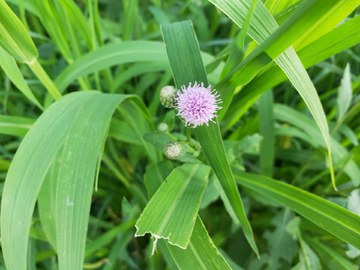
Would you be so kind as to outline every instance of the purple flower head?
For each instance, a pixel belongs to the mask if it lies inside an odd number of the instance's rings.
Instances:
[[[177,115],[183,118],[185,122],[185,126],[193,126],[194,128],[198,126],[202,126],[204,124],[208,125],[208,121],[211,121],[215,123],[212,119],[219,116],[215,114],[217,110],[222,109],[217,105],[222,102],[220,99],[217,99],[219,96],[215,90],[211,90],[211,86],[205,88],[202,82],[200,86],[196,81],[193,87],[190,82],[188,88],[182,85],[182,91],[178,90],[177,94],[175,98],[176,104],[174,107],[179,111]]]

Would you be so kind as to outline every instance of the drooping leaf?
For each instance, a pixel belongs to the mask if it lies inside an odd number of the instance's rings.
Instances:
[[[135,236],[142,236],[146,233],[150,232],[155,238],[165,238],[171,245],[176,245],[184,249],[188,246],[201,200],[202,195],[207,184],[210,168],[201,164],[185,164],[174,169],[156,192],[144,210],[136,224],[137,231]]]
[[[112,66],[130,62],[143,61],[166,61],[166,56],[164,48],[164,45],[158,42],[138,41],[131,41],[118,44],[105,46],[87,54],[77,60],[62,72],[57,78],[55,82],[60,92],[62,92],[76,79],[83,76]]]
[[[2,246],[7,269],[21,270],[26,268],[26,253],[32,214],[41,185],[49,168],[60,148],[64,147],[62,154],[59,176],[62,181],[58,181],[56,193],[56,213],[57,233],[56,240],[59,259],[60,269],[82,269],[88,219],[93,184],[97,162],[103,140],[113,112],[120,102],[130,97],[136,102],[141,103],[136,97],[124,95],[107,95],[94,92],[78,92],[66,96],[47,109],[44,113],[32,127],[23,140],[14,158],[8,173],[2,199],[2,213],[1,218]]]
[[[249,29],[249,35],[261,45],[252,52],[254,53],[259,48],[259,56],[261,51],[260,47],[266,43],[267,48],[265,48],[267,54],[281,67],[304,100],[317,123],[325,140],[327,146],[332,182],[335,188],[331,157],[331,146],[329,133],[326,118],[320,100],[314,87],[306,71],[297,55],[293,49],[288,47],[294,41],[298,39],[302,36],[306,37],[317,31],[314,27],[322,22],[322,18],[333,12],[333,5],[336,4],[326,0],[313,1],[309,0],[304,2],[279,29],[275,20],[271,15],[262,2],[258,2],[254,11],[255,15],[251,21],[251,27]],[[211,1],[226,14],[236,23],[241,27],[244,22],[244,18],[249,8],[250,0],[239,1],[239,2],[231,0],[221,1],[213,0]],[[288,28],[285,35],[281,30]],[[342,1],[333,0],[337,3]],[[265,40],[264,36],[269,38]],[[300,20],[298,16],[302,16]],[[351,9],[352,7],[345,6]]]
[[[359,33],[360,25],[360,17],[356,15],[356,17],[346,22],[307,46],[298,52],[298,55],[306,69],[328,58],[333,55],[338,53],[360,42],[360,37]],[[243,88],[241,92],[234,97],[234,102],[227,116],[228,125],[231,126],[245,113],[246,109],[253,104],[262,93],[284,81],[288,78],[280,67],[276,65],[269,68],[267,71],[256,77],[247,85]]]
[[[1,58],[0,65],[1,67],[10,79],[26,97],[42,110],[43,110],[43,107],[36,98],[28,86],[23,77],[16,63],[14,58],[10,55],[2,48],[0,46],[0,60]]]
[[[323,140],[319,131],[316,127],[314,120],[313,120],[301,113],[287,106],[279,104],[274,105],[274,115],[275,119],[289,123],[300,128],[315,140],[321,147],[326,148],[326,144]],[[348,174],[352,181],[355,186],[358,186],[360,183],[360,171],[352,159],[348,161],[343,170]],[[340,161],[343,157],[347,155],[348,151],[337,141],[334,138],[330,138],[333,151],[333,156],[335,163]]]
[[[313,194],[296,187],[262,176],[241,172],[236,172],[235,178],[238,183],[256,192],[272,199],[278,202],[296,212],[330,233],[348,243],[360,249],[360,217],[349,211],[339,206]]]
[[[25,62],[30,63],[38,57],[38,52],[26,28],[19,19],[9,7],[4,0],[0,0],[0,36],[1,34],[0,46],[6,50],[10,55],[20,62]]]

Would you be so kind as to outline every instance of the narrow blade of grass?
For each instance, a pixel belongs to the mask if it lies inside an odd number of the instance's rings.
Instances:
[[[357,215],[339,206],[324,199],[294,186],[262,176],[241,172],[237,172],[235,175],[236,182],[241,185],[248,188],[257,193],[261,194],[274,200],[289,208],[308,219],[320,227],[346,242],[360,249],[360,217]]]

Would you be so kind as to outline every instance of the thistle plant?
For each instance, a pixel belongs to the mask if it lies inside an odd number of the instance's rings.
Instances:
[[[214,122],[213,118],[219,116],[215,114],[217,110],[222,109],[217,105],[222,102],[217,94],[216,90],[212,90],[210,85],[206,88],[204,87],[204,83],[199,84],[198,85],[196,81],[192,87],[190,83],[188,87],[182,86],[182,91],[178,90],[177,94],[175,98],[176,103],[174,107],[178,110],[178,116],[185,120],[185,125],[193,127],[201,126],[204,124],[208,125],[208,121]]]

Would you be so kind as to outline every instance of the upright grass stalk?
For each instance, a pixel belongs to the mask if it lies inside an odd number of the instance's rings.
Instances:
[[[39,63],[37,59],[34,59],[33,62],[29,63],[28,64],[28,65],[30,68],[42,83],[47,90],[52,96],[55,100],[56,100],[62,97],[61,93],[60,93],[55,85],[43,68]]]

